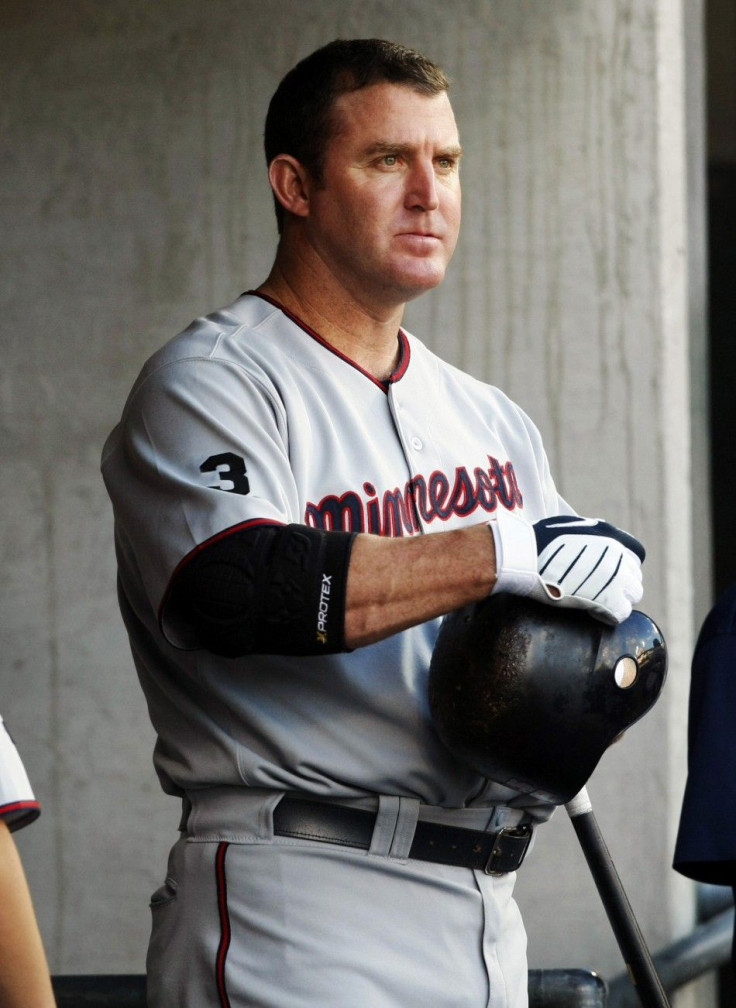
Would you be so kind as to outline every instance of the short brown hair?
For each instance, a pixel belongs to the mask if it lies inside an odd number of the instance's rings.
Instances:
[[[450,81],[441,68],[419,53],[402,45],[381,39],[337,39],[320,48],[296,64],[283,78],[271,100],[265,122],[264,145],[267,165],[279,154],[289,154],[298,160],[319,184],[322,179],[325,152],[332,135],[331,111],[336,100],[340,95],[372,85],[386,82],[404,85],[430,97],[448,90]],[[281,231],[284,213],[280,203],[275,199],[277,220]]]

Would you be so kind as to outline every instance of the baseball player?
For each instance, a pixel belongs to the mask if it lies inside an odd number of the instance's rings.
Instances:
[[[0,902],[0,1008],[53,1008],[55,1003],[44,950],[23,866],[11,833],[34,821],[40,815],[40,807],[35,797],[19,754],[2,718],[0,716],[0,891],[2,895]]]
[[[733,776],[736,763],[736,734],[733,729],[736,716],[736,582],[718,600],[704,621],[694,651],[691,674],[688,733],[688,771],[674,856],[674,869],[699,882],[730,886],[736,895],[736,783]],[[732,949],[732,963],[736,969],[736,932]]]
[[[153,925],[147,964],[151,1008],[221,1006],[271,1008],[521,1008],[527,1004],[526,935],[511,893],[535,824],[548,818],[552,807],[481,778],[448,754],[430,724],[426,676],[440,616],[497,590],[585,608],[611,623],[624,619],[641,596],[641,547],[634,538],[600,520],[578,518],[557,493],[536,426],[503,393],[444,363],[401,325],[405,302],[440,283],[455,245],[460,220],[459,139],[443,72],[420,54],[378,39],[332,42],[298,64],[282,81],[269,106],[264,141],[281,242],[267,281],[227,307],[196,321],[148,360],[103,451],[103,473],[115,512],[120,605],[157,736],[155,764],[164,791],[182,798],[181,838],[172,849],[166,881],[152,899]]]

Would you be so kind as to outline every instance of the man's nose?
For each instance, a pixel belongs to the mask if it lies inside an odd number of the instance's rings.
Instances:
[[[430,160],[416,161],[412,166],[407,179],[406,204],[407,208],[418,208],[426,210],[432,210],[437,208],[439,204],[437,184],[434,163]]]

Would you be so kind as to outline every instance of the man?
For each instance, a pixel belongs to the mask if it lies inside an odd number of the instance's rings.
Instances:
[[[736,785],[734,770],[736,763],[736,605],[736,581],[722,594],[706,617],[699,634],[692,661],[688,729],[688,773],[672,867],[683,875],[700,882],[731,887],[736,897]],[[736,971],[736,929],[732,941],[731,963]]]
[[[45,953],[24,869],[11,833],[34,821],[41,813],[19,753],[0,716],[0,892],[2,896],[0,903],[0,1008],[53,1008],[55,1002]]]
[[[158,738],[155,761],[164,790],[183,797],[182,837],[172,851],[167,882],[154,897],[148,971],[151,1008],[221,1005],[273,1008],[519,1007],[526,1004],[525,933],[511,892],[532,825],[552,811],[479,777],[444,750],[430,722],[426,692],[428,665],[440,615],[499,590],[534,595],[552,604],[581,606],[612,623],[625,618],[641,595],[641,548],[635,539],[603,522],[577,519],[556,491],[537,429],[502,393],[446,365],[400,327],[405,303],[441,282],[456,243],[460,220],[459,139],[443,72],[422,56],[386,41],[332,42],[300,63],[283,79],[269,106],[264,142],[281,237],[276,258],[266,282],[224,310],[197,321],[148,362],[104,451],[103,470],[115,511],[122,611]],[[511,853],[501,861],[490,852],[500,830]]]

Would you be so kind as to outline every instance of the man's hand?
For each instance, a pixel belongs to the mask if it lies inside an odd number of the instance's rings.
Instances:
[[[546,518],[532,525],[514,513],[502,511],[489,523],[493,532],[496,551],[497,579],[491,593],[506,592],[531,597],[543,602],[571,608],[583,608],[602,621],[615,624],[625,620],[643,595],[641,565],[645,555],[644,548],[634,537],[602,520],[568,515]]]

